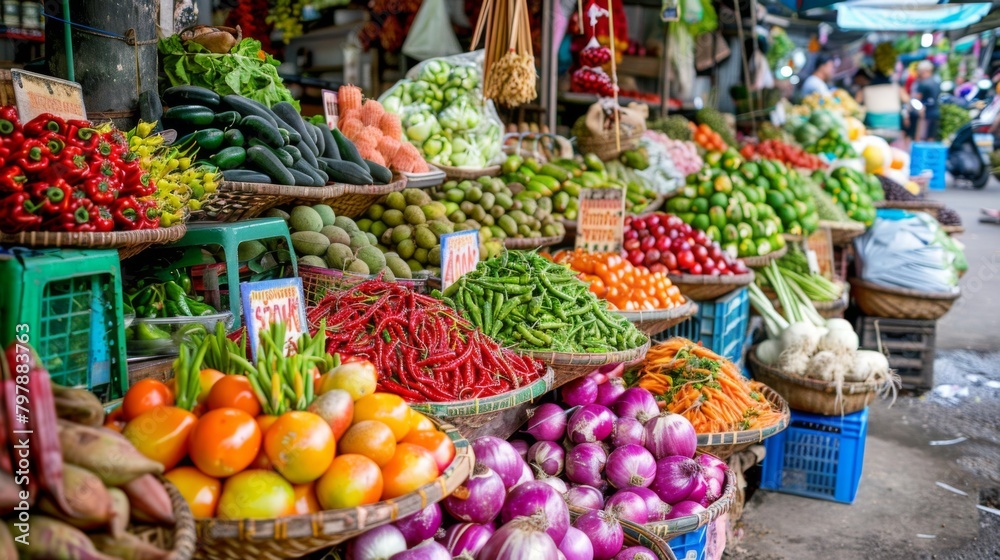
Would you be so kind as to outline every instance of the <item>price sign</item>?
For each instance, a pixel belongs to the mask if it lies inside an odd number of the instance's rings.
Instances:
[[[441,236],[441,254],[442,290],[458,280],[463,275],[475,269],[480,257],[479,246],[479,232],[475,230],[469,230],[448,234]]]
[[[322,92],[322,101],[327,124],[328,128],[332,129],[336,127],[339,119],[338,108],[338,97],[336,92],[324,89]]]
[[[674,22],[679,21],[679,13],[678,0],[662,0],[660,15],[661,21],[666,22]]]
[[[617,252],[621,250],[623,237],[625,206],[624,190],[619,188],[587,188],[582,190],[579,197],[578,228],[575,246],[591,252]]]
[[[14,92],[20,120],[23,124],[43,113],[51,113],[65,119],[87,120],[81,84],[12,68],[11,73]]]
[[[240,283],[244,320],[247,330],[247,335],[251,344],[252,356],[255,361],[259,340],[259,333],[269,328],[272,324],[282,322],[285,326],[285,348],[287,354],[292,344],[300,338],[307,328],[306,322],[304,292],[301,278],[289,278],[258,282]]]

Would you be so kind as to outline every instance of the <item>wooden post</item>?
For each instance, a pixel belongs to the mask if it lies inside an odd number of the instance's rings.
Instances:
[[[128,130],[138,122],[138,102],[141,91],[157,91],[158,56],[155,42],[158,0],[69,0],[70,19],[74,24],[71,35],[75,80],[82,85],[88,116],[95,121],[112,120],[120,127]],[[48,17],[46,24],[46,52],[49,58],[48,69],[53,76],[64,78],[69,76],[65,34],[62,22]],[[58,18],[65,19],[62,0],[46,0],[44,10]]]

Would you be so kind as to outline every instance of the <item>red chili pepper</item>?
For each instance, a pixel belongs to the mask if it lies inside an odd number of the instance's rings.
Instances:
[[[49,133],[54,133],[62,135],[66,133],[66,123],[64,119],[50,113],[42,113],[24,125],[23,131],[25,136],[29,138],[41,138],[45,136]]]
[[[99,205],[95,205],[91,211],[91,220],[94,225],[95,231],[100,232],[110,232],[114,230],[115,224],[110,210],[107,206]]]
[[[9,233],[37,230],[42,223],[43,218],[36,214],[38,206],[32,202],[30,193],[22,191],[0,199],[0,229]]]
[[[59,218],[69,207],[73,197],[74,189],[62,179],[56,179],[52,181],[31,183],[25,187],[38,206],[38,213],[46,220]]]
[[[118,198],[111,206],[111,214],[115,225],[118,229],[128,231],[140,229],[142,222],[141,210],[140,206],[134,197],[127,196]]]
[[[82,185],[82,188],[87,197],[96,204],[101,205],[109,205],[115,201],[119,194],[118,190],[114,188],[109,180],[102,176],[96,176],[85,180]]]
[[[16,163],[25,171],[29,173],[40,173],[46,169],[50,163],[51,155],[50,149],[42,140],[35,138],[25,140],[17,155]]]
[[[156,201],[152,199],[146,199],[144,200],[136,200],[140,208],[140,225],[139,229],[157,229],[160,225],[160,217],[161,213]]]
[[[0,170],[0,194],[9,194],[18,192],[22,192],[27,181],[27,177],[22,169],[15,165],[10,165]]]
[[[87,179],[91,174],[91,169],[89,165],[87,156],[82,148],[75,146],[67,146],[57,157],[53,157],[50,164],[40,175],[40,179],[50,181],[61,178],[71,185],[76,185]]]

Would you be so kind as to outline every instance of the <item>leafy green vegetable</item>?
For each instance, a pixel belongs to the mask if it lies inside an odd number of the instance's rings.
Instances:
[[[158,49],[162,57],[162,67],[170,86],[193,85],[208,88],[222,95],[237,94],[256,100],[268,106],[284,101],[290,102],[298,109],[300,104],[293,99],[277,72],[278,61],[262,50],[260,41],[245,38],[228,54],[214,54],[195,42],[183,43],[177,34],[159,41]]]

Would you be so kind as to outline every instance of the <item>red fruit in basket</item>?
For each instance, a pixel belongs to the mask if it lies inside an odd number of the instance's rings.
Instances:
[[[691,267],[690,269],[690,273],[694,275],[702,275],[704,272],[703,266],[699,263],[695,262]]]
[[[690,252],[691,248],[691,244],[688,240],[680,237],[677,241],[673,243],[673,248],[678,252]]]
[[[641,230],[647,228],[647,224],[645,218],[638,217],[633,220],[631,225],[634,230]]]
[[[720,260],[715,263],[716,268],[719,272],[724,274],[732,272],[729,270],[729,266],[724,260]]]
[[[659,261],[661,257],[661,252],[654,248],[650,248],[652,249],[647,250],[645,256],[644,264],[648,267],[655,263]]]
[[[662,252],[661,255],[661,262],[666,269],[672,270],[677,269],[678,266],[677,259],[674,253],[670,252]]]
[[[614,95],[616,86],[609,81],[600,85],[599,95],[605,97],[613,97]]]
[[[624,233],[624,239],[628,240],[631,239],[638,239],[638,233],[634,229],[630,229],[630,225],[627,223],[625,224],[626,230]]]
[[[645,255],[642,251],[638,250],[634,250],[628,252],[628,260],[635,266],[642,266],[644,263]]]
[[[693,232],[692,237],[696,243],[700,245],[704,245],[708,244],[708,240],[707,236],[701,230]]]
[[[658,263],[654,263],[648,267],[651,272],[656,273],[666,273],[668,269],[660,262],[656,262]],[[661,258],[662,260],[662,255]]]
[[[703,264],[706,262],[706,258],[708,258],[708,250],[702,245],[696,245],[692,247],[692,250],[695,260]]]
[[[656,239],[651,236],[647,235],[642,237],[641,236],[640,245],[640,249],[643,251],[648,251],[655,247]]]
[[[661,216],[658,214],[652,214],[645,218],[648,227],[652,227],[656,226],[661,225]]]
[[[666,226],[670,228],[676,228],[684,222],[678,217],[671,214],[667,219]]]
[[[686,249],[682,249],[676,256],[677,257],[678,267],[685,270],[690,271],[696,263],[692,252]]]
[[[721,249],[717,244],[712,244],[708,249],[708,256],[714,260],[720,262],[725,262],[724,254]]]
[[[671,238],[665,235],[656,239],[656,249],[662,252],[669,250],[671,248],[672,242]]]
[[[717,271],[717,265],[715,261],[710,257],[706,256],[701,263],[704,268],[709,271]]]
[[[737,260],[729,268],[736,274],[744,274],[747,272],[747,268],[745,264],[742,260]]]
[[[633,238],[631,239],[627,239],[623,242],[623,246],[626,251],[631,251],[636,250],[640,248],[640,243],[638,239]]]

